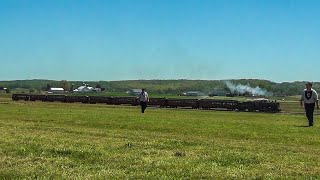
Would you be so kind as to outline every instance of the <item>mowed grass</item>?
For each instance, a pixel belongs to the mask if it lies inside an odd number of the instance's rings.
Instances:
[[[273,114],[175,109],[166,109],[148,108],[145,114],[141,114],[138,107],[77,104],[31,102],[13,102],[4,98],[0,102],[0,178],[5,179],[35,178],[44,179],[171,179],[295,179],[320,179],[320,117],[316,116],[314,128],[304,127],[307,123],[303,115]]]

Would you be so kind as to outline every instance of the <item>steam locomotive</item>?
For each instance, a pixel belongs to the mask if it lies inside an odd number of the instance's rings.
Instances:
[[[196,99],[186,99],[154,98],[150,98],[150,101],[148,102],[148,106],[156,106],[164,108],[175,108],[182,107],[196,109],[203,109],[207,110],[211,109],[232,110],[244,111],[253,112],[270,112],[275,113],[281,111],[279,103],[275,101],[271,101],[264,99],[259,99],[251,101],[243,101],[245,102],[234,100],[225,100],[203,99],[200,100]],[[79,96],[57,95],[47,95],[25,94],[12,94],[12,100],[16,101],[20,100],[29,101],[57,102],[72,103],[83,103],[92,104],[101,103],[111,105],[130,105],[135,106],[139,105],[138,99],[135,97],[115,97],[93,96]]]

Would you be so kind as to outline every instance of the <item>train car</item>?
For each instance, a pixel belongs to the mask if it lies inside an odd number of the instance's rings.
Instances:
[[[57,102],[66,102],[66,95],[47,95],[47,97],[46,101],[52,102],[56,101]]]
[[[239,102],[234,100],[218,100],[202,99],[204,100],[199,100],[199,108],[206,109],[220,109],[233,110],[237,109],[237,106]]]
[[[279,112],[281,111],[280,106],[280,104],[275,102],[269,101],[253,101],[256,108],[259,112]]]
[[[91,104],[101,103],[108,104],[112,104],[112,99],[111,97],[97,96],[90,96],[88,102]]]
[[[46,101],[47,99],[47,95],[43,95],[39,94],[35,95],[37,94],[31,94],[33,95],[29,95],[29,100],[32,101]]]
[[[177,99],[155,98],[150,98],[148,104],[149,106],[170,107],[170,108],[185,107],[207,109],[218,109],[235,110],[253,112],[270,112],[275,113],[281,111],[280,104],[274,101],[270,101],[267,99],[262,98],[249,101],[242,102],[234,100],[221,100],[205,99],[201,100],[193,99]],[[135,97],[114,97],[92,96],[76,96],[56,95],[52,95],[16,94],[12,94],[12,100],[16,101],[20,100],[31,101],[46,101],[51,102],[55,101],[72,103],[77,102],[86,103],[90,103],[94,104],[97,103],[101,103],[117,105],[127,104],[128,105],[139,105],[139,100]]]
[[[277,102],[271,102],[269,106],[271,106],[268,108],[272,111],[269,112],[275,112],[273,113],[280,112],[281,111],[280,104]]]
[[[66,102],[69,103],[79,102],[84,103],[88,103],[89,99],[89,97],[87,96],[66,96]]]
[[[12,100],[15,101],[24,100],[25,101],[29,101],[29,95],[27,94],[12,94]]]
[[[138,99],[135,97],[112,97],[111,100],[111,104],[116,105],[128,104],[134,106],[140,105],[139,104]]]
[[[269,101],[268,99],[256,99],[252,101],[240,102],[239,103],[237,109],[240,111],[258,112],[272,112],[274,113],[279,112],[281,111],[280,106],[280,104],[276,102]]]
[[[250,112],[258,110],[256,108],[256,107],[252,101],[247,101],[243,102],[238,102],[236,109],[240,111],[246,111]]]
[[[166,107],[176,108],[179,107],[190,107],[194,109],[200,108],[199,107],[199,100],[195,99],[167,99],[167,102]]]
[[[165,98],[150,98],[148,104],[148,106],[153,106],[166,107],[167,105],[167,99]]]

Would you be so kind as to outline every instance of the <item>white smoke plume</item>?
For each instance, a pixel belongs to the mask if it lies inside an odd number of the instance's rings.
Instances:
[[[231,93],[237,94],[241,94],[248,93],[255,96],[269,96],[273,94],[271,93],[266,90],[259,87],[260,86],[255,87],[251,87],[249,84],[245,85],[240,84],[236,85],[229,81],[225,81],[226,86],[227,86]]]

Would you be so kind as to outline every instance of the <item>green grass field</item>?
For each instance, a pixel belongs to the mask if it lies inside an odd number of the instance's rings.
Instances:
[[[315,127],[305,127],[307,122],[303,114],[289,114],[285,113],[275,114],[193,110],[179,109],[166,109],[148,108],[145,114],[141,114],[138,107],[79,104],[75,104],[11,101],[8,96],[0,96],[0,179],[11,179],[35,178],[44,179],[210,179],[320,179],[320,115],[315,116]],[[289,112],[292,107],[302,112],[296,104],[289,101],[284,106]]]

